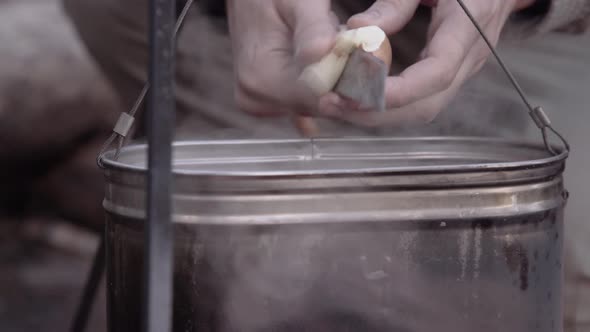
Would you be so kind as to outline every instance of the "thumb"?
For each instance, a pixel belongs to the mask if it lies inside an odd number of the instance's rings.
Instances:
[[[330,8],[330,1],[324,0],[299,0],[297,1],[290,1],[293,5],[291,20],[293,31],[293,39],[295,55],[296,60],[301,67],[317,61],[330,52],[335,42],[339,27],[339,23],[337,18]]]
[[[412,18],[420,3],[420,0],[377,0],[371,7],[364,12],[353,16],[348,21],[349,28],[357,28],[365,26],[374,25],[378,26],[382,29],[389,35],[393,34],[401,30]]]

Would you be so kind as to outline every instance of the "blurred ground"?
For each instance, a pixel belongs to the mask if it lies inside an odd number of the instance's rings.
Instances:
[[[0,177],[3,189],[0,193],[0,213],[18,213],[25,211],[44,209],[69,220],[83,221],[89,226],[99,227],[101,220],[100,194],[102,190],[102,178],[94,160],[95,156],[113,124],[119,111],[117,99],[83,47],[63,11],[59,0],[24,0],[14,1],[0,0],[0,49]]]
[[[67,331],[88,272],[96,243],[96,236],[87,231],[87,227],[99,227],[102,217],[99,195],[102,191],[102,177],[94,162],[94,157],[113,122],[113,116],[119,111],[114,95],[83,48],[64,14],[59,0],[0,0],[0,117],[0,182],[3,190],[0,196],[0,332]],[[100,332],[107,331],[103,295],[93,314],[89,331]],[[63,222],[64,218],[84,224],[86,228],[78,228]],[[65,126],[58,129],[51,126],[54,120]]]
[[[87,277],[97,240],[95,236],[72,226],[58,221],[29,219],[25,223],[5,220],[0,225],[0,332],[69,331],[70,324],[79,300],[81,290]],[[105,294],[101,292],[92,314],[88,332],[106,332]]]

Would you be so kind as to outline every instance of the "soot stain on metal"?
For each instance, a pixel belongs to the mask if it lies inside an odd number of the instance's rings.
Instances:
[[[458,238],[459,244],[458,242],[459,250],[459,260],[461,264],[461,280],[465,279],[466,275],[467,263],[468,253],[470,248],[469,235],[467,232],[461,232]]]
[[[472,223],[472,228],[478,228],[482,230],[486,230],[492,228],[494,225],[494,221],[489,219],[481,219],[483,220],[478,220]]]
[[[522,291],[527,291],[529,284],[529,260],[526,251],[520,243],[506,243],[503,249],[507,264],[511,272],[517,272],[519,275],[519,286]]]

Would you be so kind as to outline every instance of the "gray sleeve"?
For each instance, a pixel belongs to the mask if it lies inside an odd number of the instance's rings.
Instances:
[[[586,31],[590,24],[590,0],[551,0],[546,11],[537,15],[532,15],[523,16],[517,14],[510,18],[503,32],[503,38],[511,40],[525,38],[544,33],[556,31],[561,31],[573,33]]]

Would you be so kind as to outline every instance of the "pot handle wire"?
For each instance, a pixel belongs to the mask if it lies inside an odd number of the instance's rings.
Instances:
[[[475,27],[485,42],[495,58],[524,103],[532,120],[541,132],[545,147],[548,152],[554,155],[560,154],[551,145],[549,141],[549,133],[553,133],[562,143],[566,151],[570,152],[570,146],[566,138],[557,131],[553,126],[547,114],[542,107],[532,105],[521,87],[498,53],[493,45],[488,38],[481,27],[462,0],[456,0]]]
[[[144,86],[130,111],[121,113],[114,127],[111,135],[107,139],[103,145],[98,155],[96,160],[99,167],[103,168],[102,159],[103,154],[112,146],[116,139],[117,143],[113,160],[118,160],[121,150],[126,144],[126,139],[130,132],[135,120],[135,116],[142,106],[150,88],[150,83],[148,80],[144,85]],[[181,12],[178,17],[173,35],[176,39],[190,10],[195,1],[193,0],[187,0]]]

